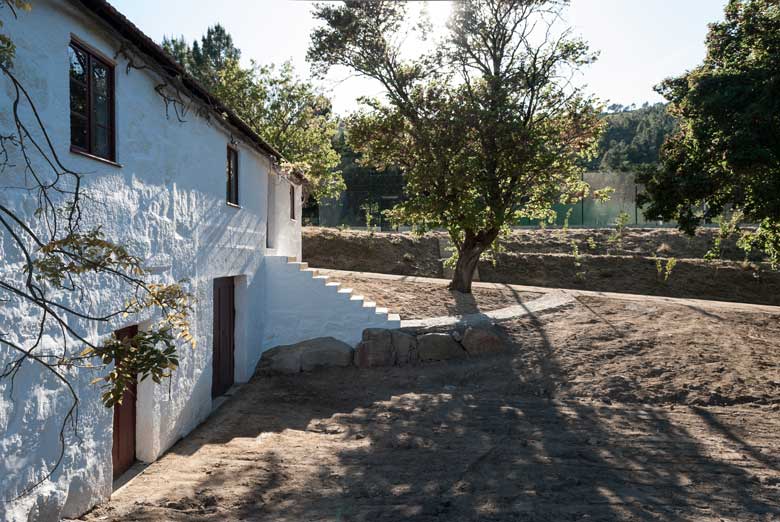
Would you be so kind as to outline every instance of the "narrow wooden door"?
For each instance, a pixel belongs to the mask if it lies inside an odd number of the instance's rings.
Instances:
[[[234,301],[235,297],[234,280],[231,276],[225,278],[218,278],[214,280],[214,297],[213,304],[214,308],[213,341],[213,364],[212,397],[222,396],[234,383],[234,332],[235,314]]]
[[[113,419],[113,444],[112,448],[113,478],[116,479],[131,467],[135,460],[136,446],[136,400],[137,386],[134,382],[124,393],[121,404],[115,405]],[[133,337],[138,333],[138,326],[131,326],[115,332],[119,339]]]

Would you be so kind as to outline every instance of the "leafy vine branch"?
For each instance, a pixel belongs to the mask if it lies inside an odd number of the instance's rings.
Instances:
[[[89,203],[95,199],[84,185],[82,174],[70,169],[63,164],[33,98],[13,71],[14,46],[9,36],[0,34],[0,71],[12,94],[6,111],[10,116],[10,132],[0,135],[0,175],[7,198],[0,197],[0,234],[7,239],[0,269],[0,299],[7,309],[24,308],[28,317],[35,321],[34,327],[13,332],[0,331],[0,379],[12,401],[23,401],[27,397],[15,396],[14,386],[21,371],[31,364],[55,379],[67,393],[69,403],[59,428],[59,447],[55,461],[23,487],[11,501],[27,494],[50,478],[62,463],[69,431],[78,438],[79,370],[86,369],[101,375],[91,383],[101,383],[103,404],[108,407],[121,403],[125,390],[137,379],[149,378],[158,383],[178,367],[177,347],[180,340],[195,345],[188,320],[192,310],[192,297],[185,289],[185,281],[168,284],[153,282],[141,259],[107,237],[99,227],[85,224],[93,208]],[[86,333],[89,329],[107,331],[130,315],[154,318],[152,325],[129,339],[120,339],[114,334],[96,339]],[[122,305],[96,313],[76,303],[85,302],[103,287],[131,297]],[[15,18],[17,9],[29,10],[29,4],[18,0],[5,0],[0,6],[9,7]],[[35,201],[35,213],[23,211],[25,201]]]

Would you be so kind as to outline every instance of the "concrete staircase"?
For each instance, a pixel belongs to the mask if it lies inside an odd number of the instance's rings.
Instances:
[[[360,340],[364,328],[400,328],[400,317],[396,314],[389,314],[388,310],[338,282],[292,257],[266,257],[267,316],[266,329],[264,336],[264,348],[285,344],[289,344],[316,337],[331,336],[355,346]]]
[[[377,307],[376,303],[368,300],[362,295],[355,294],[352,288],[344,287],[342,283],[334,280],[328,275],[320,275],[317,269],[309,267],[307,262],[300,262],[294,257],[287,257],[287,265],[295,268],[299,271],[311,276],[312,280],[316,281],[322,284],[327,288],[335,289],[337,296],[341,296],[346,297],[353,307],[360,307],[362,311],[368,314],[368,318],[372,320],[377,319],[397,322],[401,323],[399,314],[390,314],[387,308],[383,307]]]

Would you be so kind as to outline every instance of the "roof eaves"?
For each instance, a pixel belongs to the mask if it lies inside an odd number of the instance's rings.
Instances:
[[[271,156],[278,161],[283,161],[283,156],[274,147],[267,142],[245,122],[222,102],[212,94],[184,69],[176,60],[121,13],[105,0],[78,0],[86,9],[109,25],[114,30],[133,44],[141,51],[153,59],[169,74],[180,77],[183,84],[195,96],[206,103],[213,111],[223,116],[227,122],[243,133],[261,151]]]

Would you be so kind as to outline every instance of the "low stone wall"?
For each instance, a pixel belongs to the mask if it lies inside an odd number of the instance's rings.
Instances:
[[[279,346],[264,352],[259,366],[261,370],[277,373],[293,374],[322,368],[354,366],[362,368],[416,365],[422,363],[466,358],[504,352],[508,350],[509,344],[503,336],[491,326],[432,332],[425,330],[417,332],[394,329],[368,328],[363,331],[362,338],[355,348],[344,342],[331,337],[321,337],[290,345]]]

